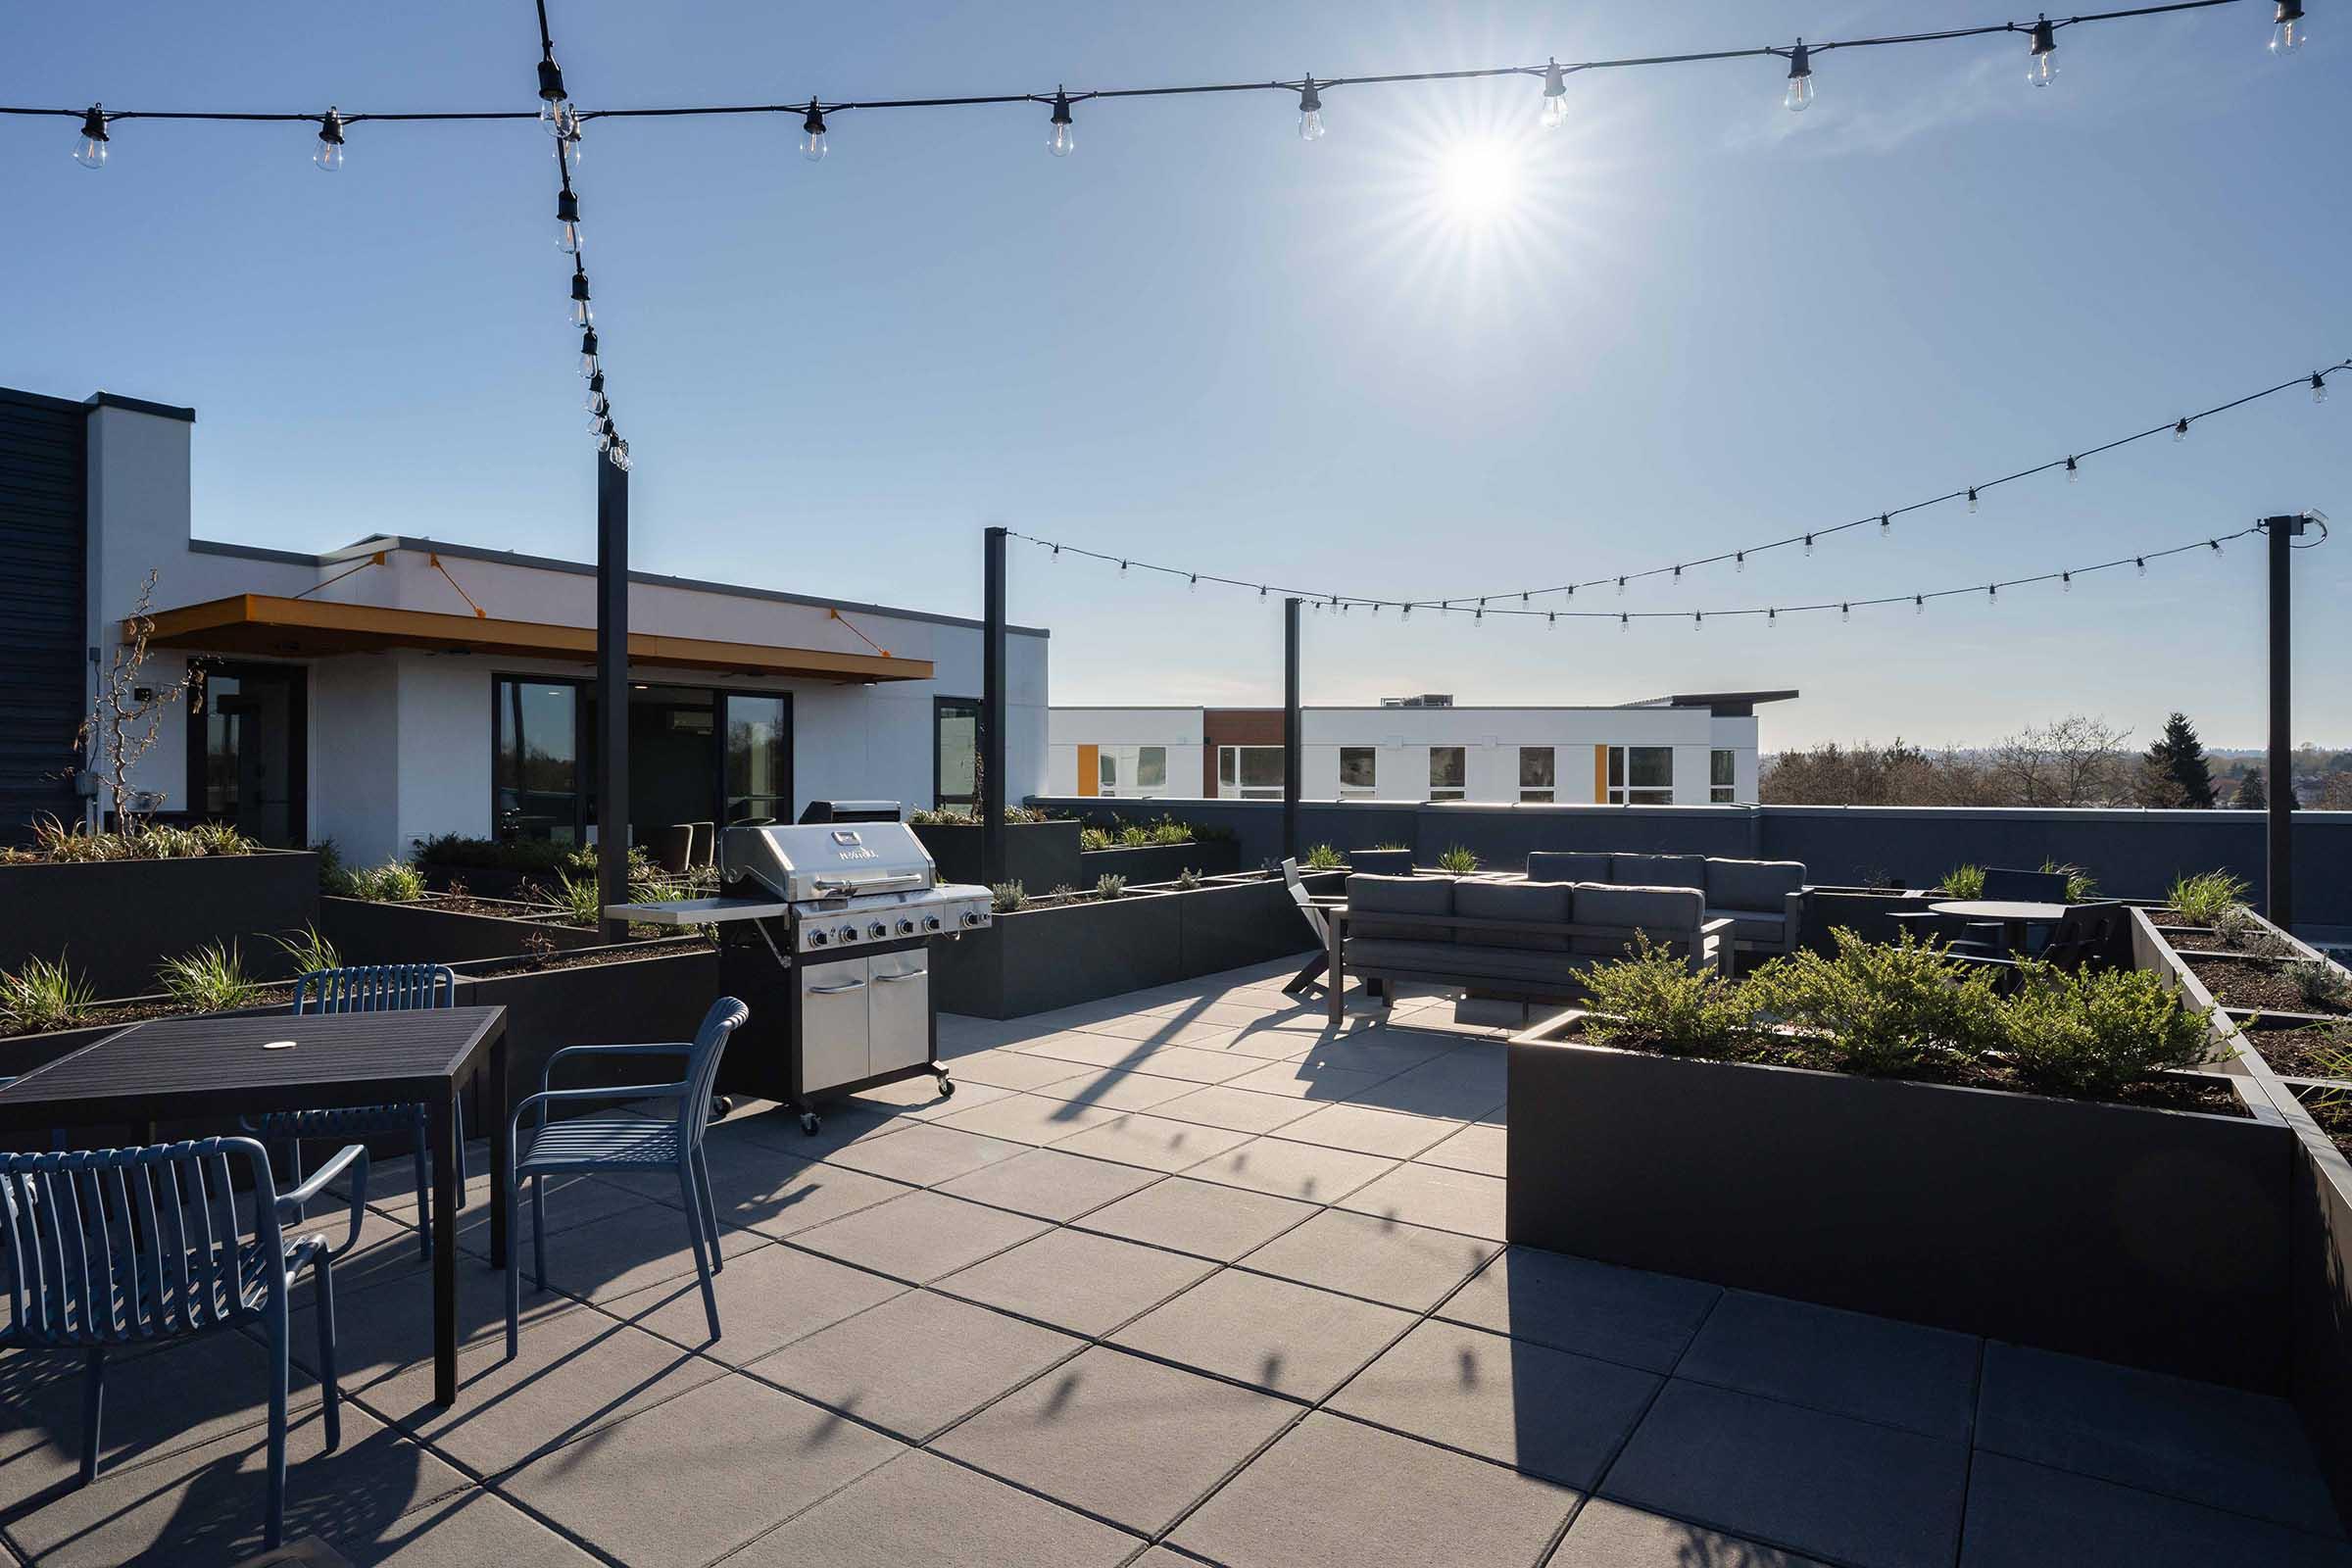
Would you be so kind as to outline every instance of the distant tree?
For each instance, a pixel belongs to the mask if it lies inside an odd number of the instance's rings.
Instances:
[[[1985,804],[2015,806],[2092,807],[2108,805],[2129,795],[2132,776],[2121,745],[2129,734],[2092,715],[2071,714],[2048,725],[2027,729],[1996,744],[1985,770],[1993,799]]]
[[[2135,793],[2142,805],[2211,808],[2215,804],[2215,794],[2207,759],[2193,725],[2182,712],[2170,713],[2162,734],[2144,754]]]
[[[2352,810],[2352,770],[2330,770],[2324,774],[2319,784],[2317,798],[2313,804],[2319,808],[2333,810]]]
[[[2236,808],[2250,810],[2267,810],[2269,805],[2263,770],[2260,766],[2251,766],[2246,770],[2231,804]]]

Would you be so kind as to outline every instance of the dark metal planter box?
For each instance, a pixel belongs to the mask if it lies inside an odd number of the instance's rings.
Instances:
[[[1078,887],[1091,890],[1100,876],[1106,873],[1124,876],[1131,886],[1170,881],[1189,869],[1203,877],[1234,873],[1239,869],[1239,845],[1231,839],[1085,851],[1081,852]]]
[[[708,950],[692,951],[690,940],[627,945],[634,957],[626,961],[483,978],[467,970],[495,967],[506,958],[459,965],[458,1004],[506,1006],[511,1094],[517,1100],[537,1090],[550,1055],[565,1045],[690,1041],[707,1009],[719,994],[717,955]],[[598,1060],[592,1056],[567,1065],[558,1088],[672,1081],[683,1063],[655,1056]],[[467,1106],[469,1136],[486,1133],[479,1103]],[[585,1109],[611,1111],[610,1102],[598,1102]]]
[[[287,972],[282,956],[267,936],[296,931],[318,918],[318,858],[305,851],[265,851],[247,855],[155,860],[0,864],[0,971],[15,971],[29,957],[62,958],[102,997],[123,998],[153,991],[158,964],[212,943],[238,943],[248,971],[271,978]]]
[[[1029,895],[1043,895],[1058,887],[1091,887],[1091,879],[1082,883],[1079,841],[1080,824],[1072,818],[1033,823],[1008,823],[1005,828],[1006,863],[1004,880],[1020,882]],[[976,824],[951,823],[916,825],[911,829],[935,859],[941,881],[973,884],[988,883],[982,862],[981,828]]]
[[[573,951],[599,945],[600,933],[548,919],[546,908],[515,904],[514,915],[492,915],[439,908],[430,904],[326,897],[319,903],[319,928],[347,964],[415,963],[454,963],[471,959],[509,957],[523,955],[525,938],[544,934],[558,951]]]
[[[1509,1047],[1507,1234],[1512,1242],[2276,1394],[2287,1390],[2288,1205],[2295,1137],[2266,1102],[2249,1120],[1754,1065],[1662,1057],[1531,1038]]]

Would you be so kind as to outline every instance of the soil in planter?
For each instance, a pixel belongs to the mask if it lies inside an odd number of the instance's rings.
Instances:
[[[64,1028],[119,1027],[154,1019],[196,1015],[201,1011],[165,998],[158,997],[104,1004],[83,1013]],[[292,988],[280,985],[262,988],[244,1006],[253,1007],[284,1007],[291,1004]],[[0,1038],[21,1038],[26,1035],[51,1032],[46,1028],[24,1030],[0,1021]]]
[[[2062,1099],[2244,1117],[2248,1112],[2236,1094],[2228,1084],[2180,1079],[2154,1079],[2125,1086],[2112,1095],[2072,1095],[2053,1088],[2024,1082],[2000,1066],[1952,1056],[1939,1063],[1923,1063],[1919,1070],[1899,1075],[1899,1081],[1976,1088]],[[1821,1048],[1798,1038],[1761,1038],[1732,1042],[1693,1059],[1794,1067],[1857,1077],[1838,1066]],[[1619,1038],[1605,1043],[1611,1048],[1648,1054],[1668,1054],[1636,1040]]]
[[[2265,1025],[2258,1021],[2239,1023],[2239,1030],[2275,1072],[2289,1077],[2333,1077],[2342,1075],[2328,1063],[2318,1059],[2322,1056],[2352,1055],[2352,1031],[2339,1026],[2304,1026]]]
[[[2307,1002],[2295,984],[2277,961],[2248,957],[2194,954],[2182,956],[2185,963],[2221,1004],[2229,1006],[2271,1011],[2352,1015],[2352,1009]]]
[[[2340,1152],[2352,1158],[2352,1091],[2305,1089],[2298,1091],[2305,1109]]]
[[[640,961],[648,957],[711,952],[714,946],[708,941],[698,939],[663,947],[657,953],[604,949],[575,953],[556,953],[542,960],[526,956],[502,961],[492,967],[466,970],[467,977],[477,979],[502,978],[570,969],[594,967],[612,963]]]

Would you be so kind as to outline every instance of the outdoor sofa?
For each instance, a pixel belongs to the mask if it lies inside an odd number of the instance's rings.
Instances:
[[[1398,983],[1460,989],[1479,995],[1525,1001],[1574,1001],[1582,996],[1581,975],[1594,965],[1624,958],[1639,935],[1700,970],[1729,968],[1734,921],[1709,915],[1702,893],[1692,888],[1617,886],[1600,883],[1508,882],[1478,877],[1349,875],[1345,908],[1328,911],[1332,959],[1326,988],[1332,1020],[1343,1018],[1345,979],[1350,969],[1387,1003]]]
[[[1798,861],[1743,859],[1696,856],[1615,853],[1531,852],[1527,861],[1527,882],[1605,883],[1620,886],[1687,888],[1702,892],[1708,917],[1733,921],[1733,942],[1740,952],[1783,954],[1794,952],[1801,929],[1806,866]]]

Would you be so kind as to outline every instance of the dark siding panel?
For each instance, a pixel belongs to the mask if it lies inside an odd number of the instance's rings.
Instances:
[[[71,820],[80,809],[69,773],[74,762],[74,734],[83,712],[86,535],[86,413],[80,407],[0,391],[0,842],[22,841],[27,822],[43,812]]]

